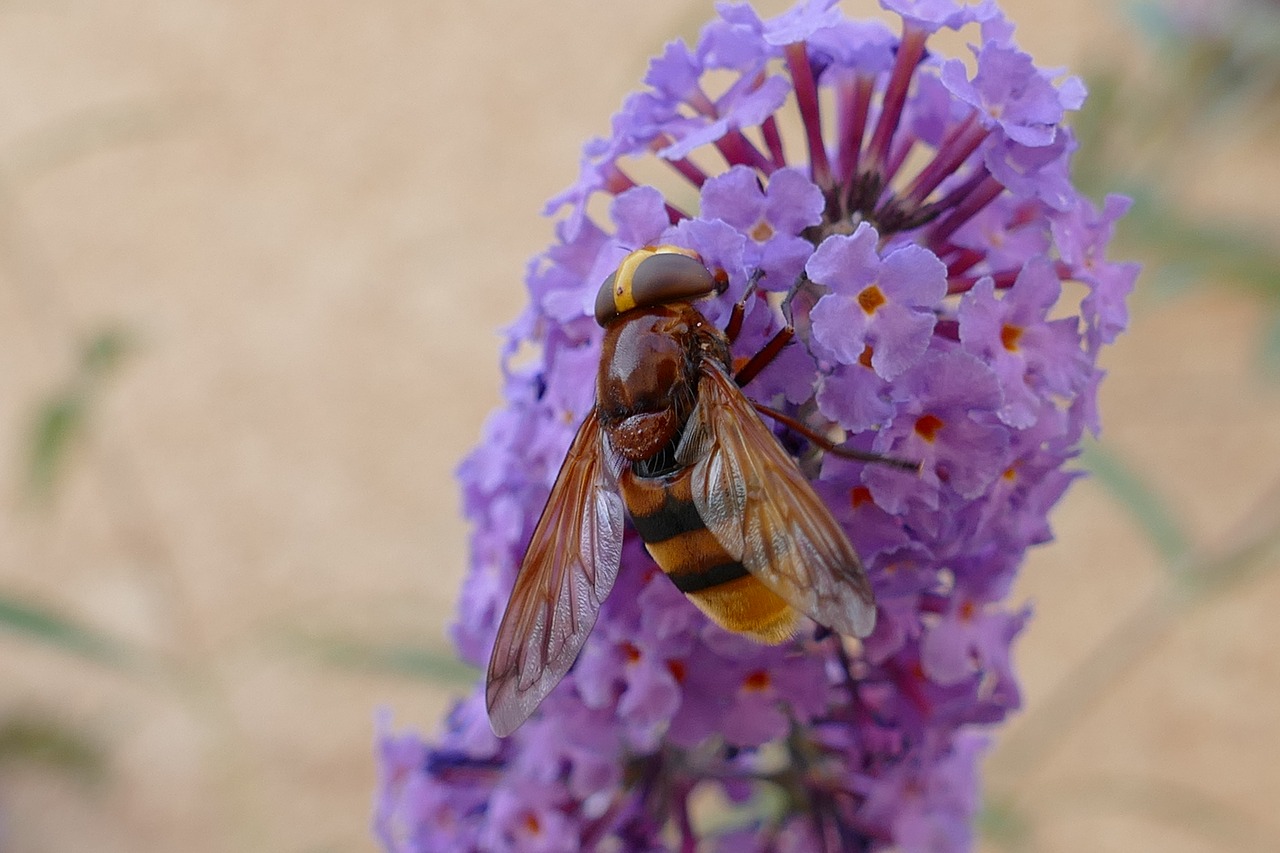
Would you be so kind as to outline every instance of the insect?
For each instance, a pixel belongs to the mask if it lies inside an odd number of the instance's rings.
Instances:
[[[596,318],[605,331],[594,406],[577,431],[529,544],[498,632],[488,669],[486,703],[492,728],[500,737],[515,731],[571,667],[617,577],[623,539],[624,510],[655,562],[696,606],[720,626],[772,645],[792,637],[800,613],[841,634],[866,637],[876,622],[873,594],[855,549],[795,463],[757,413],[758,409],[787,423],[831,451],[835,447],[787,416],[750,401],[740,389],[790,340],[790,328],[784,329],[735,375],[729,346],[741,327],[743,304],[738,303],[725,331],[714,326],[690,303],[724,290],[694,252],[671,245],[632,251],[601,287],[595,305]]]

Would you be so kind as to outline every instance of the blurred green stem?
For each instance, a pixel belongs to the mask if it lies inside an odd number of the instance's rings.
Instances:
[[[50,720],[47,713],[18,713],[0,720],[0,769],[9,763],[21,761],[38,763],[64,771],[79,779],[92,783],[101,780],[105,765],[105,757],[100,746],[92,740],[67,727]]]

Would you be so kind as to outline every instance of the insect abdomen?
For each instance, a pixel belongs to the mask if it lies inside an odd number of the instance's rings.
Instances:
[[[619,481],[620,490],[633,524],[654,560],[680,590],[713,621],[725,628],[767,643],[780,643],[791,637],[794,631],[797,614],[786,602],[758,581],[740,562],[726,552],[703,522],[692,499],[690,488],[690,468],[659,478],[641,478],[628,471],[623,472]]]

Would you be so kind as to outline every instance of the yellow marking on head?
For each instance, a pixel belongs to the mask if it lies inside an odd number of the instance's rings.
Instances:
[[[652,249],[641,249],[632,252],[626,256],[620,264],[616,273],[613,294],[613,302],[616,313],[620,315],[634,308],[636,304],[632,290],[634,272],[642,262],[653,254]]]
[[[693,250],[671,245],[661,245],[659,246],[647,246],[629,253],[620,263],[616,273],[613,291],[613,302],[616,313],[620,315],[636,307],[636,302],[633,292],[633,279],[635,272],[643,261],[657,254],[680,254],[702,262],[700,256]]]
[[[657,246],[644,247],[652,254],[680,254],[692,258],[701,262],[701,256],[694,250],[667,244]]]

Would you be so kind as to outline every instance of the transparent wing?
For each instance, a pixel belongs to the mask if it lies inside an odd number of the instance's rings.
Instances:
[[[718,364],[708,360],[703,363],[698,389],[699,398],[676,458],[692,466],[691,480],[693,501],[706,526],[730,555],[741,561],[748,571],[797,610],[839,633],[862,637],[870,633],[876,620],[873,593],[857,554],[825,504],[731,378]]]
[[[583,422],[567,454],[528,547],[497,634],[488,669],[486,702],[491,725],[498,736],[507,736],[525,720],[570,668],[595,622],[601,604],[613,586],[619,566],[623,533],[623,506],[605,450],[603,436],[594,410]]]

